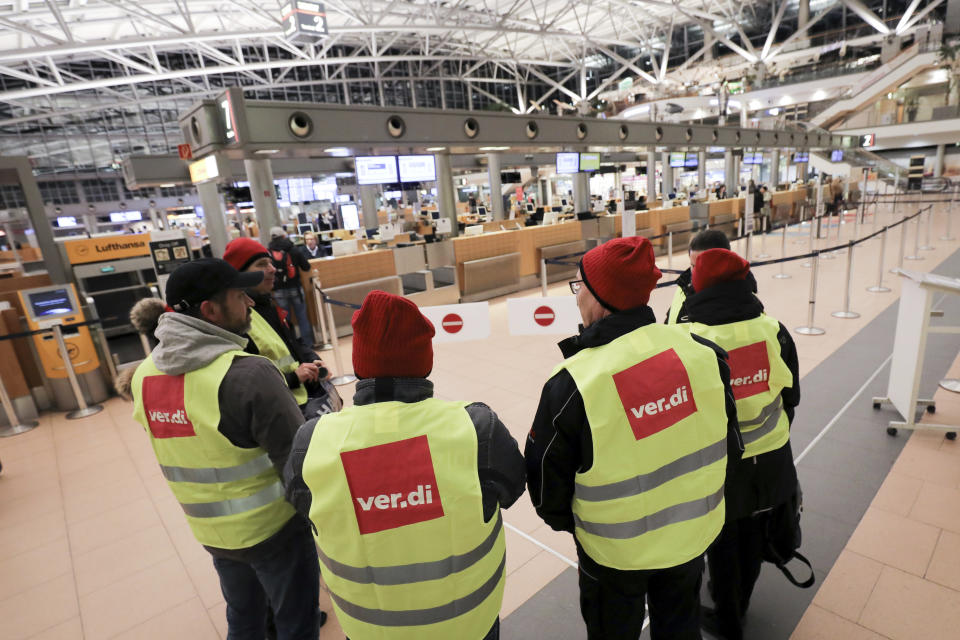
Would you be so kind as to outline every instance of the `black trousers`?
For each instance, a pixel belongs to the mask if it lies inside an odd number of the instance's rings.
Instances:
[[[700,631],[700,590],[704,565],[702,556],[681,565],[665,569],[640,571],[618,570],[598,565],[578,545],[580,598],[581,612],[586,624],[589,640],[637,640],[641,634],[644,618],[645,599],[650,611],[650,628],[652,640],[698,640],[702,637]]]
[[[500,636],[500,621],[499,617],[498,617],[486,635],[481,640],[499,640]],[[346,638],[346,640],[350,640],[350,638]]]
[[[741,640],[743,636],[743,619],[748,608],[751,595],[761,570],[764,514],[734,520],[725,524],[719,536],[707,551],[707,559],[710,575],[710,593],[716,608],[718,629],[724,640]]]

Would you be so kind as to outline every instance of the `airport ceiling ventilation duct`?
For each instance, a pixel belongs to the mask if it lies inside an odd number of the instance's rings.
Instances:
[[[542,152],[565,149],[584,150],[597,147],[611,151],[648,147],[815,148],[843,148],[855,146],[852,139],[823,132],[808,132],[586,118],[420,109],[374,108],[338,105],[245,100],[241,88],[230,88],[215,99],[199,102],[179,118],[180,127],[195,159],[217,151],[230,158],[307,157],[334,146],[353,156],[368,153],[431,153],[442,149],[457,154],[509,149],[513,152]]]

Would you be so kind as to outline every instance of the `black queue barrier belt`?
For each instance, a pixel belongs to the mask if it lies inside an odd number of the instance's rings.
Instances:
[[[12,333],[0,336],[0,341],[27,337],[54,332],[52,328]],[[60,325],[61,329],[70,329],[70,328],[100,324],[106,321],[120,320],[119,316],[97,319],[82,322]]]
[[[336,306],[357,310],[361,308],[361,306],[353,303],[342,301],[336,300],[330,297],[325,293],[321,291],[321,295],[324,302]]]
[[[876,237],[887,231],[921,215],[932,207],[932,202],[924,201],[928,206],[909,216],[906,216],[897,222],[886,226],[867,236],[832,247],[814,250],[808,253],[762,261],[750,262],[750,268],[771,265],[798,260],[810,259],[821,254],[829,253],[860,244]],[[580,263],[564,262],[562,258],[582,256],[586,251],[550,259],[543,260],[549,264],[576,265]],[[788,222],[780,225],[774,225],[768,231],[769,235],[777,230],[791,226]],[[674,280],[657,284],[656,289],[673,285],[678,281]],[[745,234],[732,239],[732,243],[751,236],[753,234]],[[660,269],[664,273],[682,273],[681,271],[669,269]],[[832,217],[825,214],[810,220],[811,224],[815,220]],[[650,237],[651,240],[664,237],[669,234],[663,234]],[[711,227],[734,223],[738,221],[728,221]],[[681,233],[689,230],[676,232]]]

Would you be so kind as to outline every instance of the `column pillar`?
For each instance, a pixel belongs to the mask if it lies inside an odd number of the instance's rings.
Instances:
[[[273,178],[272,167],[269,159],[245,159],[244,164],[256,213],[256,217],[261,240],[265,239],[269,241],[269,231],[271,227],[281,225],[281,221]]]
[[[647,199],[650,207],[652,207],[652,203],[656,198],[657,191],[656,188],[656,153],[653,151],[648,151],[647,156]]]
[[[458,227],[456,211],[456,194],[450,162],[450,154],[445,151],[435,155],[437,170],[438,204],[440,215],[449,219],[451,223],[452,236],[458,235]]]
[[[204,213],[204,224],[209,241],[213,257],[222,257],[225,248],[230,239],[227,229],[224,201],[218,189],[218,185],[215,180],[196,184],[200,202]],[[265,229],[261,226],[261,237],[269,234],[269,226]]]
[[[501,167],[501,159],[499,154],[492,153],[487,155],[487,161],[488,175],[491,197],[491,212],[493,220],[504,220],[504,213],[502,186],[500,177]]]
[[[667,200],[670,193],[673,189],[673,169],[670,165],[669,160],[669,151],[664,151],[661,158],[662,166],[662,184],[661,189],[664,202]]]
[[[936,148],[936,153],[933,174],[934,177],[942,177],[943,173],[944,164],[945,144],[939,144]]]
[[[771,169],[770,173],[771,191],[776,190],[776,185],[780,183],[780,149],[773,149],[771,155]]]
[[[708,190],[708,186],[706,183],[706,158],[707,156],[705,151],[698,151],[698,191]]]
[[[362,215],[362,221],[364,229],[373,229],[379,227],[379,221],[377,213],[377,204],[376,200],[377,194],[377,189],[376,185],[361,185],[357,187],[360,200]]]
[[[0,157],[0,184],[19,184],[23,192],[30,223],[34,230],[33,237],[41,251],[43,260],[52,282],[58,284],[69,282],[69,269],[62,259],[59,249],[54,240],[52,225],[47,216],[43,201],[29,160],[26,156]],[[12,249],[14,239],[8,238]]]
[[[545,181],[545,198],[544,207],[547,208],[552,207],[553,203],[553,178],[550,178]]]
[[[615,198],[622,198],[622,178],[621,173],[619,167],[614,175],[614,180]]]
[[[93,234],[97,232],[97,222],[95,213],[88,212],[83,215],[83,222],[86,229],[88,233]]]
[[[591,173],[587,172],[579,172],[573,175],[573,204],[575,213],[586,212],[590,210],[590,188],[589,181]]]
[[[728,197],[733,197],[737,191],[737,181],[735,171],[735,159],[733,155],[733,150],[728,148],[724,153],[724,168],[725,184],[727,188]]]

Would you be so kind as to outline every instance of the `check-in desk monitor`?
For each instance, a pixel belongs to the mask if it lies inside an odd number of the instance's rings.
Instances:
[[[83,322],[85,317],[80,307],[75,289],[72,284],[63,284],[32,289],[28,289],[18,292],[26,317],[27,324],[30,330],[48,329],[56,325],[67,325]],[[100,364],[88,327],[83,326],[63,329],[64,339],[75,371],[78,375],[98,369]],[[67,379],[67,372],[59,353],[56,340],[52,334],[41,334],[32,337],[46,378],[55,379]]]

